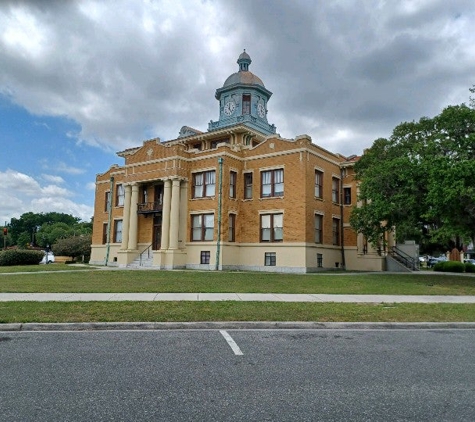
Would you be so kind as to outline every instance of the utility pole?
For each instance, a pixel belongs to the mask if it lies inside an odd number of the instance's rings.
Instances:
[[[222,188],[223,180],[222,182],[223,176],[223,164],[224,160],[221,156],[218,159],[219,170],[218,189],[218,216],[217,239],[216,258],[215,271],[219,270],[220,260],[221,238],[221,230],[222,208]]]

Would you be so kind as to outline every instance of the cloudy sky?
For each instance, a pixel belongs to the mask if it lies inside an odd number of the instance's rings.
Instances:
[[[315,143],[343,155],[359,154],[378,137],[387,137],[398,123],[438,114],[448,104],[468,103],[469,89],[475,82],[475,3],[471,0],[187,0],[39,1],[1,0],[0,5],[0,226],[25,212],[65,212],[89,221],[93,214],[95,175],[107,170],[111,164],[124,164],[115,152],[141,144],[143,140],[158,136],[163,141],[176,138],[183,124],[206,132],[209,120],[217,120],[219,115],[214,93],[237,68],[236,60],[244,48],[253,60],[250,70],[261,78],[273,95],[268,106],[268,118],[282,137],[291,138],[301,134],[309,134]]]

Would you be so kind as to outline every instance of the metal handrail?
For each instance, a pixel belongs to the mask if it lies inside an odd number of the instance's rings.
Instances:
[[[163,205],[161,201],[157,201],[153,202],[137,203],[137,211],[140,212],[153,212],[162,210]]]
[[[147,248],[142,251],[139,256],[139,266],[142,266],[142,258],[145,253],[147,253],[147,258],[150,258],[151,254],[151,250],[152,244],[151,244],[147,246]]]
[[[415,259],[406,253],[395,246],[394,245],[391,249],[391,255],[398,261],[408,268],[415,271],[419,271],[419,261]]]

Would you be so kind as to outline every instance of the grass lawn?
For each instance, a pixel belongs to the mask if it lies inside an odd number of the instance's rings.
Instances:
[[[420,274],[396,274],[374,273],[369,274],[327,273],[300,275],[265,273],[231,272],[102,270],[54,264],[50,265],[29,267],[25,274],[24,267],[0,267],[0,292],[179,292],[296,293],[435,295],[475,295],[475,275],[467,276],[440,273]],[[129,322],[203,321],[266,321],[417,322],[475,322],[475,304],[392,304],[309,303],[254,302],[223,302],[0,302],[0,323],[25,322]],[[6,268],[14,274],[5,274]],[[68,269],[73,271],[61,272]]]
[[[74,266],[58,263],[53,264],[43,265],[34,265],[12,266],[0,266],[0,274],[11,273],[20,273],[25,272],[32,273],[58,271],[84,270],[91,270],[91,267],[87,266]]]
[[[241,302],[70,302],[66,303],[54,302],[2,302],[0,306],[0,323],[53,322],[167,322],[198,321],[300,321],[339,322],[475,322],[475,304],[378,304],[374,305],[362,304],[321,303]]]
[[[144,270],[100,270],[83,267],[66,267],[74,272],[45,272],[44,268],[62,268],[51,265],[29,267],[39,269],[37,272],[9,274],[0,273],[0,292],[139,292],[162,293],[166,292],[237,293],[289,293],[338,294],[390,294],[413,295],[475,295],[475,274],[469,276],[438,273],[422,274],[418,273],[408,274],[396,274],[376,273],[366,274],[350,273],[289,274],[234,272],[166,271]]]

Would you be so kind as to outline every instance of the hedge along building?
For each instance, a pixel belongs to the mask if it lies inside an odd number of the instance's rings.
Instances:
[[[356,199],[356,184],[353,178],[353,166],[357,157],[345,157],[330,152],[312,143],[310,136],[303,135],[290,139],[282,139],[267,119],[267,106],[272,93],[266,89],[261,79],[248,70],[252,60],[245,51],[238,58],[239,70],[227,78],[222,88],[217,89],[215,96],[219,103],[219,121],[210,121],[207,133],[183,126],[177,139],[165,142],[155,139],[145,141],[141,147],[131,148],[118,153],[126,162],[121,166],[113,165],[108,171],[97,176],[91,260],[92,264],[125,266],[147,263],[155,268],[228,269],[297,272],[310,272],[328,268],[343,267],[354,270],[383,270],[384,259],[365,245],[363,239],[349,227],[349,216]]]

